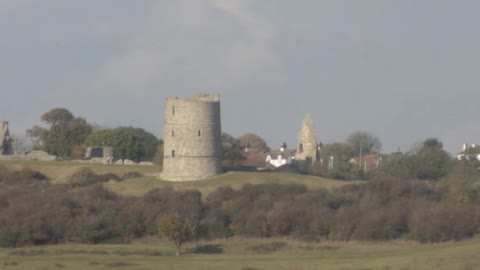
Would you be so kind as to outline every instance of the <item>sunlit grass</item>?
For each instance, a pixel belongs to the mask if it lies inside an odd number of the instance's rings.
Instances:
[[[180,257],[176,257],[172,244],[163,240],[159,241],[154,239],[122,245],[81,245],[69,244],[9,249],[0,249],[0,268],[13,269],[129,269],[187,269],[191,270],[202,269],[260,269],[264,270],[277,269],[300,269],[365,270],[369,269],[374,270],[396,269],[401,270],[425,270],[480,269],[480,257],[477,253],[480,249],[480,238],[457,242],[451,242],[431,245],[400,241],[382,242],[327,242],[314,243],[291,240],[286,238],[270,239],[250,239],[234,238],[225,240],[211,241],[203,241],[185,246],[186,253]],[[206,253],[191,253],[196,250],[206,250]],[[208,247],[215,247],[214,252],[209,252]],[[271,245],[278,248],[270,249]]]
[[[144,174],[158,173],[162,170],[160,166],[125,165],[107,165],[101,164],[70,161],[19,161],[1,160],[0,164],[16,170],[28,169],[40,172],[50,178],[53,183],[62,183],[67,182],[70,176],[81,169],[86,168],[91,169],[94,173],[98,174],[113,173],[119,175],[129,172],[138,172]]]
[[[295,184],[304,185],[310,189],[318,189],[323,188],[330,189],[353,183],[358,181],[342,181],[311,176],[289,173],[249,172],[229,172],[210,178],[196,181],[178,182],[165,181],[154,177],[161,172],[161,166],[123,165],[107,165],[91,163],[86,163],[70,161],[9,161],[3,160],[0,164],[16,170],[29,169],[40,172],[50,178],[53,183],[64,183],[68,181],[72,175],[82,169],[87,168],[91,169],[94,173],[99,174],[112,173],[120,176],[128,172],[137,172],[145,175],[144,177],[128,179],[119,182],[113,181],[105,183],[105,187],[118,194],[139,196],[156,188],[170,187],[176,190],[193,189],[197,189],[205,196],[222,186],[230,186],[235,189],[239,189],[246,184],[269,184],[273,183],[282,184]]]
[[[200,191],[205,196],[222,186],[229,186],[237,190],[244,185],[249,184],[293,184],[304,185],[310,189],[318,189],[323,188],[330,189],[338,187],[352,182],[341,181],[311,176],[286,173],[273,173],[251,172],[230,172],[211,178],[203,180],[186,182],[173,182],[161,180],[154,177],[145,177],[133,179],[129,179],[119,182],[109,182],[104,185],[110,190],[123,195],[132,195],[137,196],[156,188],[170,187],[176,190],[191,189],[195,189]]]

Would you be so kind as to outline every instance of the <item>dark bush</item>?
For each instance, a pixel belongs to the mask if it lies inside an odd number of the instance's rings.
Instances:
[[[412,239],[422,242],[436,242],[452,240],[458,240],[472,236],[476,232],[476,227],[473,213],[475,209],[471,206],[459,204],[453,204],[444,202],[440,203],[434,203],[426,201],[419,201],[414,209],[412,209],[412,215],[409,224],[409,234]]]
[[[77,187],[83,187],[95,184],[100,183],[106,182],[112,180],[117,180],[117,181],[121,179],[120,177],[116,175],[111,173],[100,175],[95,174],[91,169],[87,168],[83,168],[81,169],[80,169],[71,176],[70,177],[68,182],[69,184],[72,188]]]

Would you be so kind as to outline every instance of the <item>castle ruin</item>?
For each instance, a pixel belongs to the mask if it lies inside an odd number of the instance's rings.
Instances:
[[[306,115],[302,122],[302,126],[298,134],[298,146],[297,151],[294,159],[300,162],[303,161],[308,161],[309,164],[320,159],[319,154],[319,148],[313,125],[312,119],[310,115]]]
[[[0,155],[12,155],[14,154],[13,143],[13,139],[11,138],[8,126],[8,121],[0,121]]]
[[[165,103],[164,130],[164,149],[163,170],[160,176],[163,180],[180,181],[197,180],[217,175],[222,172],[221,159],[222,150],[221,137],[220,98],[218,94],[202,94],[193,96],[191,99],[171,98],[167,98]]]

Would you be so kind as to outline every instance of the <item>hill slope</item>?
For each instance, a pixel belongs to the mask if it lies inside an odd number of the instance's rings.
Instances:
[[[97,174],[101,174],[112,173],[118,175],[122,175],[129,172],[138,172],[144,174],[155,173],[161,171],[161,167],[157,166],[127,165],[106,165],[93,163],[89,163],[70,161],[19,161],[1,160],[0,165],[16,170],[28,169],[39,172],[45,175],[54,183],[62,183],[67,182],[74,173],[84,168],[88,168]]]
[[[311,176],[288,173],[260,172],[230,172],[206,179],[202,180],[185,182],[173,182],[161,180],[155,177],[161,170],[161,166],[121,165],[106,165],[100,164],[69,161],[0,161],[0,165],[17,170],[28,169],[39,172],[45,175],[54,183],[67,183],[72,175],[81,170],[87,168],[91,170],[96,174],[104,174],[111,173],[121,176],[133,171],[147,176],[144,177],[127,179],[119,182],[111,181],[105,184],[106,188],[116,193],[123,195],[127,195],[140,196],[147,192],[156,188],[170,187],[176,190],[191,189],[197,189],[205,196],[211,192],[222,186],[230,186],[236,190],[246,184],[295,184],[304,185],[310,189],[318,189],[323,188],[330,189],[356,182],[348,181],[342,181]]]
[[[318,189],[323,188],[330,189],[354,182],[341,181],[311,176],[287,173],[242,172],[229,172],[218,176],[203,180],[184,182],[173,182],[161,180],[154,177],[145,177],[133,179],[128,179],[121,182],[111,182],[104,184],[108,189],[122,195],[132,195],[137,196],[156,188],[170,187],[177,190],[188,189],[197,189],[205,196],[211,192],[222,186],[230,186],[235,189],[237,189],[246,184],[295,184],[304,185],[310,189]]]

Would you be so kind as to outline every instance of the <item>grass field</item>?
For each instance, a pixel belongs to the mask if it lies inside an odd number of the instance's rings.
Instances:
[[[83,168],[88,168],[97,174],[113,173],[119,175],[129,172],[139,172],[145,174],[156,173],[161,171],[161,167],[157,166],[127,165],[108,165],[70,161],[19,161],[1,160],[0,164],[16,170],[29,169],[40,172],[50,178],[55,183],[63,183],[67,181],[71,175]]]
[[[176,190],[187,189],[197,189],[205,196],[219,187],[224,186],[230,186],[236,190],[246,184],[264,184],[268,183],[289,184],[297,184],[304,185],[311,189],[325,188],[329,189],[341,186],[352,182],[341,181],[317,177],[286,173],[272,173],[250,172],[229,172],[218,176],[204,180],[188,182],[173,182],[165,181],[152,177],[145,177],[133,179],[129,179],[119,182],[111,182],[104,184],[108,189],[122,195],[141,195],[150,190],[163,187],[171,187]]]
[[[180,257],[175,256],[171,243],[155,240],[122,245],[69,245],[43,246],[31,248],[0,249],[0,269],[146,269],[186,269],[190,270],[203,269],[262,270],[285,269],[299,270],[304,269],[353,270],[426,270],[430,269],[441,270],[471,270],[480,269],[480,238],[470,240],[429,245],[406,242],[350,243],[327,242],[312,243],[281,239],[233,239],[210,242],[199,242],[197,249],[194,244],[184,247],[188,252]]]
[[[0,269],[145,269],[227,269],[250,270],[290,269],[294,270],[309,269],[354,270],[425,270],[429,269],[442,270],[480,270],[480,237],[469,240],[436,244],[423,244],[399,241],[381,242],[304,242],[284,238],[278,239],[249,239],[237,238],[192,244],[185,246],[186,253],[180,257],[174,256],[175,251],[171,243],[156,238],[139,240],[129,244],[103,245],[90,245],[68,244],[19,248],[0,248]],[[352,183],[314,177],[283,173],[230,172],[210,179],[192,182],[167,182],[148,176],[116,182],[111,181],[104,184],[107,188],[120,194],[131,195],[141,195],[148,191],[158,187],[171,187],[175,189],[198,189],[205,195],[219,187],[228,185],[238,189],[245,184],[279,183],[284,184],[302,184],[311,189],[325,188],[329,189]],[[41,172],[58,184],[67,181],[72,174],[83,168],[89,168],[97,174],[112,173],[120,175],[130,172],[139,172],[145,175],[158,173],[162,168],[153,166],[130,166],[91,164],[63,161],[52,162],[30,161],[1,161],[0,165],[15,169],[27,168]]]
[[[237,189],[246,184],[264,184],[268,183],[289,184],[297,184],[304,185],[310,189],[314,189],[325,188],[330,189],[354,182],[341,181],[311,176],[286,173],[242,172],[229,172],[218,176],[203,180],[186,182],[176,182],[164,181],[150,175],[161,173],[161,166],[121,165],[108,165],[76,162],[70,161],[0,161],[0,165],[3,165],[18,170],[27,168],[41,173],[49,177],[53,183],[64,183],[68,181],[69,177],[78,171],[84,168],[88,168],[97,174],[112,173],[118,175],[122,175],[129,172],[137,172],[142,173],[146,177],[126,179],[120,182],[112,181],[104,184],[106,188],[116,193],[123,195],[128,195],[139,196],[155,188],[170,187],[177,190],[190,189],[197,189],[205,196],[219,187],[224,186],[230,186]]]

